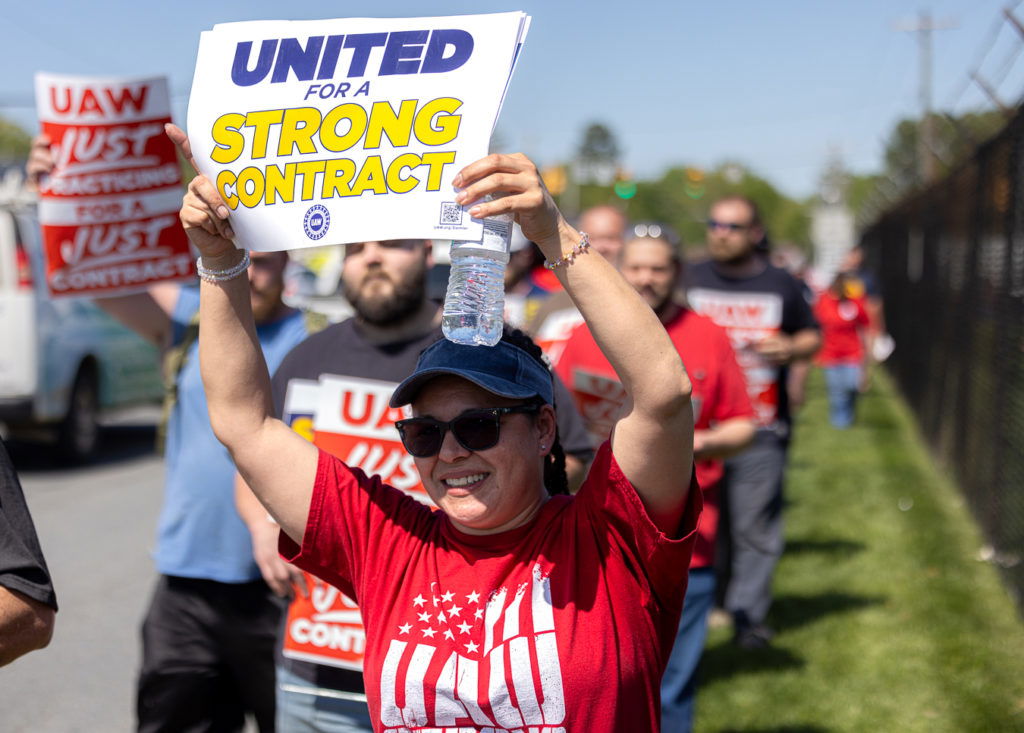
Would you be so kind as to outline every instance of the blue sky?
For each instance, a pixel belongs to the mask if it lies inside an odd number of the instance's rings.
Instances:
[[[0,114],[35,130],[31,77],[36,70],[91,75],[168,75],[176,120],[184,121],[200,32],[219,22],[256,19],[307,19],[354,16],[424,16],[523,10],[533,15],[533,25],[497,129],[506,148],[524,151],[542,165],[565,160],[572,154],[587,123],[598,120],[612,127],[623,150],[623,163],[639,177],[653,177],[672,164],[713,165],[728,159],[743,162],[793,196],[811,195],[827,157],[835,150],[855,172],[878,170],[885,137],[896,120],[919,112],[917,39],[896,27],[927,9],[937,21],[951,21],[957,28],[934,32],[933,96],[936,107],[961,112],[989,104],[967,76],[991,46],[980,67],[1007,102],[1016,103],[1024,89],[1024,59],[1018,37],[1007,23],[994,33],[1004,0],[703,0],[613,2],[609,0],[496,2],[379,0],[272,2],[265,0],[159,3],[119,0],[90,3],[36,0],[0,5]]]

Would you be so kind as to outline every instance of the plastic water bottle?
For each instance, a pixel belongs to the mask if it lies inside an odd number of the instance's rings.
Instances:
[[[504,271],[508,261],[513,221],[511,213],[483,219],[483,235],[480,241],[452,241],[450,274],[442,316],[442,329],[446,338],[458,344],[495,346],[501,338],[503,329],[504,297]]]

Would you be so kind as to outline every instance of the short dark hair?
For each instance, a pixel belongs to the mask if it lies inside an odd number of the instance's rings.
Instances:
[[[751,198],[738,194],[730,194],[714,201],[709,210],[714,208],[721,203],[732,203],[734,202],[744,204],[749,210],[751,214],[750,226],[762,227],[762,221],[758,205]]]

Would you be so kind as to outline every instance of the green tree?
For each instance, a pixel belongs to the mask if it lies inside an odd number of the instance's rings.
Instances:
[[[936,160],[937,175],[943,176],[975,150],[977,146],[998,132],[1006,124],[1006,117],[998,110],[969,112],[958,116],[943,113],[932,114],[930,118],[932,130],[932,153]],[[900,189],[906,189],[921,183],[918,161],[920,150],[919,146],[921,125],[919,119],[907,119],[899,120],[887,139],[884,156],[884,175]]]
[[[860,224],[868,224],[909,191],[923,184],[918,161],[921,153],[919,145],[921,125],[919,120],[909,118],[901,120],[894,125],[887,139],[883,159],[883,170],[874,174],[848,176],[845,188],[845,197]],[[1008,120],[1000,110],[970,112],[957,116],[938,112],[931,117],[933,143],[932,149],[937,177],[941,178],[966,159],[983,143],[1001,130]]]
[[[792,199],[781,192],[769,181],[752,172],[739,162],[727,161],[710,170],[691,165],[677,165],[666,170],[659,178],[652,180],[633,180],[619,165],[621,151],[613,131],[602,123],[594,122],[587,126],[575,154],[575,165],[570,166],[566,188],[555,198],[567,215],[574,216],[583,210],[601,204],[611,204],[623,209],[632,222],[651,221],[667,225],[679,234],[687,251],[703,250],[707,209],[716,198],[736,194],[746,196],[757,203],[773,241],[791,243],[809,249],[809,208],[807,203]],[[620,186],[618,196],[614,186],[617,178],[629,177],[634,186]]]
[[[679,165],[668,169],[658,179],[637,181],[637,191],[633,198],[623,201],[616,196],[611,185],[588,184],[578,186],[580,210],[599,204],[610,203],[622,207],[633,222],[653,221],[668,225],[679,234],[687,251],[694,254],[703,250],[708,209],[713,200],[728,195],[739,194],[756,201],[772,241],[790,243],[809,249],[809,211],[807,203],[791,199],[777,189],[768,181],[738,163],[723,163],[710,171],[694,166]]]
[[[620,152],[615,136],[611,129],[604,124],[595,122],[588,125],[584,132],[582,140],[578,150],[578,159],[585,164],[597,163],[602,164],[610,163],[617,164]]]
[[[615,135],[609,127],[601,123],[594,122],[588,125],[584,131],[582,139],[577,151],[577,172],[581,184],[598,183],[604,185],[612,182],[617,171],[620,151]]]
[[[9,161],[20,161],[26,158],[31,146],[31,136],[19,126],[8,120],[0,117],[0,160]]]

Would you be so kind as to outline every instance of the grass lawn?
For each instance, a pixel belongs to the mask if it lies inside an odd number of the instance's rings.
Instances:
[[[859,405],[858,425],[843,432],[829,426],[821,374],[814,372],[792,446],[787,483],[787,549],[775,579],[775,603],[768,622],[779,632],[772,649],[745,653],[732,646],[728,629],[712,630],[703,662],[696,730],[795,733],[835,731],[1024,731],[1024,624],[992,566],[978,560],[981,537],[952,481],[931,462],[906,408],[883,373]]]

